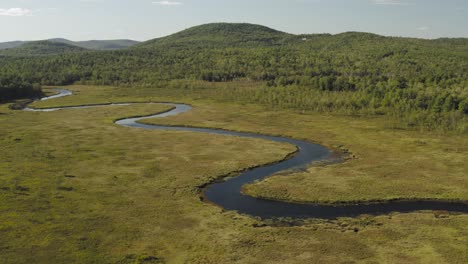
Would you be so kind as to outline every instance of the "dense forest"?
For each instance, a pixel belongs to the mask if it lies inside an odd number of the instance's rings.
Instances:
[[[201,81],[223,84],[215,94],[227,100],[240,100],[260,103],[283,108],[291,108],[314,111],[391,116],[408,126],[434,130],[440,129],[466,132],[466,116],[468,112],[468,39],[441,39],[433,40],[387,37],[366,33],[349,32],[336,35],[323,34],[315,35],[294,35],[255,25],[245,24],[210,24],[192,28],[167,37],[148,41],[127,49],[115,51],[55,51],[55,55],[37,56],[10,49],[8,54],[0,55],[0,72],[5,76],[16,76],[23,83],[49,85],[87,84],[156,87],[171,86],[175,88],[200,87]],[[251,86],[235,86],[236,82],[248,82]]]
[[[0,73],[0,102],[6,101],[11,99],[26,98],[37,97],[42,94],[42,90],[40,84],[33,84],[27,81],[16,75],[5,75]]]

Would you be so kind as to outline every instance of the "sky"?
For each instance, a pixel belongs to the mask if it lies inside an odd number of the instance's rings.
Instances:
[[[217,22],[243,22],[263,25],[279,30],[291,33],[330,33],[334,34],[349,31],[370,32],[388,36],[397,36],[427,38],[452,37],[468,37],[468,0],[169,0],[165,1],[155,0],[0,0],[0,42],[18,40],[36,40],[60,37],[75,40],[106,39],[122,39],[147,40],[168,35],[196,25]]]

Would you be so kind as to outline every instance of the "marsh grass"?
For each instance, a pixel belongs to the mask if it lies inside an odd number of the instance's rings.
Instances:
[[[468,157],[468,138],[464,135],[431,133],[427,132],[400,130],[386,128],[386,118],[374,118],[311,114],[298,114],[290,111],[270,110],[254,105],[247,104],[243,105],[211,102],[194,102],[195,108],[190,113],[165,120],[147,120],[143,122],[171,125],[186,125],[200,127],[209,127],[291,137],[320,143],[344,154],[348,159],[345,163],[316,165],[310,167],[306,170],[284,176],[280,175],[269,178],[256,184],[245,186],[244,191],[249,194],[260,197],[293,201],[329,203],[339,202],[374,201],[401,199],[440,199],[468,201],[468,166],[465,161]]]
[[[291,146],[265,141],[185,132],[153,131],[120,127],[111,122],[118,118],[164,111],[167,106],[137,104],[130,106],[113,106],[43,113],[34,113],[9,110],[7,105],[0,105],[1,116],[0,143],[2,151],[0,167],[0,258],[2,263],[320,263],[464,263],[468,258],[466,247],[468,243],[467,215],[432,213],[393,214],[379,217],[363,216],[355,219],[309,220],[296,226],[287,221],[282,225],[237,214],[200,201],[198,187],[221,175],[244,168],[281,159],[295,149]],[[315,170],[327,170],[318,179],[323,182],[309,191],[327,193],[330,199],[351,199],[395,193],[388,187],[395,183],[406,196],[414,191],[417,184],[425,185],[430,194],[440,186],[450,190],[448,196],[462,198],[466,179],[460,176],[466,168],[462,162],[466,154],[462,138],[437,136],[382,129],[378,120],[315,116],[273,111],[251,105],[221,104],[162,90],[72,86],[76,96],[35,103],[35,107],[43,107],[114,102],[178,101],[193,104],[195,110],[179,116],[151,121],[156,123],[194,125],[291,136],[313,140],[329,146],[344,146],[358,158],[339,165],[313,168],[301,175],[286,176],[291,181],[286,190],[302,199],[313,199],[313,194],[293,192],[302,185],[314,182]],[[412,175],[413,186],[404,176],[404,167],[412,163],[400,161],[416,158],[419,152],[426,154],[420,167],[423,173]],[[349,190],[348,179],[362,182],[382,184],[381,191],[363,190],[354,197]],[[392,176],[399,180],[392,183],[382,183],[379,172],[396,171]],[[272,186],[282,178],[268,180],[270,186],[260,186],[271,194],[275,193]],[[409,153],[394,156],[402,148]],[[445,183],[434,183],[441,178],[448,179]],[[362,178],[362,171],[369,171],[369,176]],[[427,145],[418,144],[416,140],[423,140]]]

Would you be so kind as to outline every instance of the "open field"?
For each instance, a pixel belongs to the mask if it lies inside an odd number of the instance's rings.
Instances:
[[[438,212],[399,214],[378,217],[364,216],[354,219],[340,219],[332,221],[310,220],[300,226],[266,222],[237,214],[200,201],[198,187],[216,177],[240,169],[281,159],[294,150],[292,146],[265,141],[183,132],[149,131],[119,127],[111,122],[117,118],[165,111],[167,106],[138,104],[130,106],[113,106],[42,113],[33,113],[9,110],[7,105],[0,105],[0,144],[3,154],[0,165],[0,258],[6,263],[159,263],[223,263],[227,262],[248,263],[465,263],[468,259],[468,216]],[[288,136],[312,140],[330,147],[348,149],[354,158],[342,164],[311,167],[305,172],[271,178],[246,188],[246,192],[260,196],[298,201],[328,202],[401,198],[432,198],[468,200],[467,164],[467,138],[462,135],[446,137],[441,135],[385,129],[379,118],[360,118],[298,114],[286,111],[272,111],[259,106],[229,104],[197,99],[189,93],[185,96],[168,90],[73,86],[74,96],[36,103],[35,107],[48,107],[118,102],[174,101],[192,104],[195,109],[179,116],[150,121],[159,124],[204,126]]]

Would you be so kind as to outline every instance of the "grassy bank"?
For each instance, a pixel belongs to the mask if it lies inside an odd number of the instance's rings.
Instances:
[[[218,176],[247,167],[279,160],[293,150],[292,146],[265,141],[183,132],[149,131],[120,127],[111,122],[117,118],[165,111],[166,106],[137,104],[130,106],[113,106],[42,113],[13,111],[0,104],[0,145],[3,154],[0,164],[0,257],[4,263],[219,263],[416,263],[464,263],[468,258],[466,249],[468,216],[438,212],[416,213],[326,221],[312,220],[301,226],[277,226],[231,212],[200,201],[197,187]],[[284,135],[313,140],[329,146],[348,148],[356,158],[343,164],[324,167],[312,167],[301,177],[295,175],[268,179],[268,185],[282,179],[290,179],[290,192],[312,181],[320,170],[329,170],[318,179],[328,179],[330,184],[297,195],[298,199],[313,200],[307,193],[320,192],[329,200],[349,199],[397,195],[422,194],[424,185],[431,197],[454,197],[466,200],[466,182],[462,175],[466,168],[462,161],[466,158],[466,138],[382,129],[379,120],[331,116],[303,115],[292,112],[269,111],[259,106],[217,103],[167,90],[75,86],[70,88],[75,92],[74,96],[36,103],[35,107],[44,107],[119,102],[176,101],[195,105],[193,111],[171,118],[154,120],[155,123],[194,125]],[[352,195],[345,179],[379,185],[376,190],[363,189],[362,194]],[[406,168],[415,157],[420,157],[422,163],[410,178],[404,177]],[[270,193],[278,193],[275,188],[260,187]],[[394,175],[378,175],[385,171],[396,171]],[[395,179],[393,183],[380,182],[382,178]],[[441,188],[449,194],[436,194]],[[361,175],[369,170],[367,179]],[[332,193],[328,193],[325,187],[332,188]],[[349,174],[338,175],[340,170]]]

